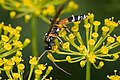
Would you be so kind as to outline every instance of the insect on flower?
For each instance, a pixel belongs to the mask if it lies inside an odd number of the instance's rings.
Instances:
[[[51,23],[50,27],[48,31],[45,35],[44,41],[45,43],[45,50],[40,57],[41,58],[46,52],[49,53],[49,50],[52,50],[52,48],[55,44],[54,40],[57,38],[61,43],[63,41],[58,37],[58,33],[60,32],[62,28],[64,28],[69,31],[67,28],[66,24],[68,24],[74,22],[85,20],[84,19],[88,16],[84,15],[75,15],[77,16],[72,15],[72,17],[61,19],[63,20],[58,21],[58,17],[63,10],[64,6],[65,5],[61,5],[58,10],[56,14],[53,19],[50,19]],[[52,61],[56,67],[63,71],[64,72],[70,75],[71,74],[67,72],[61,68],[57,65],[56,64],[54,61]]]

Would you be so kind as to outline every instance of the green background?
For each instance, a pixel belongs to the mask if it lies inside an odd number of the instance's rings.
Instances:
[[[113,16],[115,17],[115,21],[120,20],[120,14],[119,16],[120,10],[120,0],[75,0],[75,2],[77,2],[79,6],[79,9],[76,11],[72,13],[69,13],[61,15],[60,18],[61,19],[68,17],[70,17],[73,13],[73,15],[77,15],[86,14],[90,12],[90,13],[94,13],[95,17],[95,20],[99,20],[103,22],[105,18],[108,18]],[[83,68],[80,67],[79,63],[69,64],[71,63],[65,62],[61,63],[57,63],[58,65],[72,74],[71,76],[64,73],[54,66],[50,60],[48,58],[47,60],[46,54],[42,59],[40,63],[48,63],[48,65],[52,65],[54,67],[53,71],[52,71],[50,76],[54,77],[53,78],[53,80],[85,80],[85,67]],[[9,11],[7,11],[3,9],[0,7],[0,22],[4,22],[6,25],[10,24],[14,27],[18,25],[22,26],[21,38],[22,42],[26,37],[30,38],[31,34],[31,26],[30,21],[27,23],[26,24],[23,18],[15,19],[10,19],[9,15]],[[114,69],[118,70],[118,73],[116,74],[120,75],[119,71],[120,69],[120,59],[116,60],[118,61],[112,62],[105,62],[105,64],[102,69],[96,70],[92,65],[91,68],[91,80],[108,80],[107,77],[108,73],[109,75],[114,74]],[[43,39],[44,35],[47,31],[49,27],[49,24],[46,23],[39,18],[37,20],[37,41],[38,45],[39,55],[44,51],[44,43]],[[24,63],[27,65],[29,65],[28,63],[29,57],[31,54],[31,47],[29,44],[23,51],[23,57],[25,61]],[[120,35],[120,28],[116,28],[113,32],[115,34]],[[26,66],[25,74],[29,69],[29,66]],[[116,49],[119,49],[120,51],[120,47]]]

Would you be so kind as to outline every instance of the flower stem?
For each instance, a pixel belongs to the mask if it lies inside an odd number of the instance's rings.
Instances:
[[[90,67],[91,65],[89,61],[87,59],[86,70],[86,80],[90,80]]]
[[[36,16],[33,14],[31,22],[31,28],[32,32],[31,37],[32,35],[32,41],[31,39],[32,43],[31,41],[32,49],[32,55],[37,57],[38,56],[37,43],[37,34],[36,36],[37,30],[36,23],[37,19],[36,21]]]

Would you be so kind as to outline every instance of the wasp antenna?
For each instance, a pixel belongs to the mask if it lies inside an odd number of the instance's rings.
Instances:
[[[45,50],[39,57],[39,61],[41,59],[48,50]]]
[[[65,73],[69,75],[73,75],[72,74],[66,71],[59,66],[53,61],[51,62],[59,69]]]

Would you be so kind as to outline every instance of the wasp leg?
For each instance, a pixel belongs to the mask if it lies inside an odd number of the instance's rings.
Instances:
[[[53,54],[48,53],[47,57],[50,59],[55,66],[56,67],[60,70],[69,75],[73,75],[72,74],[68,72],[56,64],[54,61],[55,60],[53,56],[51,55]]]

